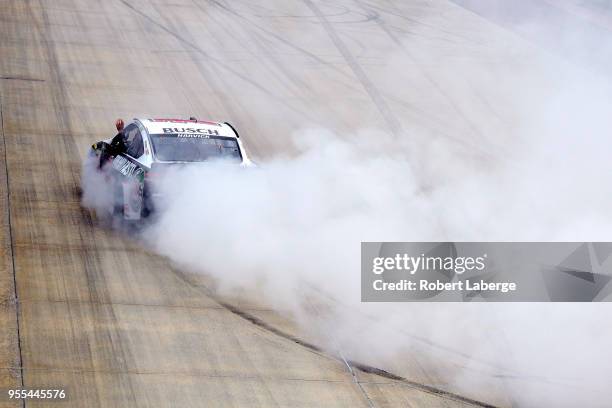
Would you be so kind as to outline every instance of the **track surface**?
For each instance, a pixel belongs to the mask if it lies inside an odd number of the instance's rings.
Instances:
[[[114,118],[129,116],[194,116],[233,121],[258,159],[291,149],[287,137],[295,128],[316,124],[346,135],[365,127],[375,127],[399,136],[411,132],[465,146],[466,151],[491,141],[483,135],[503,119],[493,107],[496,96],[472,86],[469,76],[460,81],[438,73],[440,55],[451,55],[451,60],[484,59],[495,65],[502,57],[489,53],[485,39],[508,35],[472,13],[448,2],[361,1],[335,1],[115,0],[0,0],[0,227],[0,387],[66,387],[70,399],[53,407],[236,406],[328,407],[469,406],[473,404],[436,390],[449,390],[437,382],[434,373],[414,370],[404,372],[410,383],[347,368],[343,361],[294,341],[291,323],[258,306],[232,307],[208,295],[197,279],[172,270],[166,261],[98,225],[79,203],[80,164],[90,143],[112,134]],[[468,397],[500,405],[510,404],[500,384],[493,384],[490,389]],[[402,72],[387,72],[389,54],[406,60]],[[452,55],[453,44],[462,44],[472,51],[470,55]],[[468,94],[471,110],[463,109],[456,96]],[[517,48],[525,59],[533,52],[527,47]],[[418,46],[407,45],[404,39],[412,38]],[[22,406],[18,403],[1,402],[7,406]]]

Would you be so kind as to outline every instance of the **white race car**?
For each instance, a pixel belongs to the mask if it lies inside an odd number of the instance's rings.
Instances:
[[[189,120],[177,119],[135,119],[124,128],[122,119],[117,121],[118,134],[114,138],[98,142],[92,145],[91,155],[99,172],[105,173],[105,186],[100,187],[111,189],[113,206],[109,210],[115,215],[127,220],[136,221],[148,216],[154,211],[153,191],[150,179],[172,165],[182,165],[219,159],[234,161],[239,165],[248,166],[252,165],[236,130],[231,124],[206,121],[190,118]]]

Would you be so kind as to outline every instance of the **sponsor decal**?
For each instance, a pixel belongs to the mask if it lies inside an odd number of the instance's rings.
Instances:
[[[209,139],[210,137],[210,135],[206,134],[194,134],[180,133],[175,135],[179,138],[204,138]]]
[[[164,134],[179,134],[179,137],[185,137],[180,135],[191,134],[196,134],[215,135],[219,135],[219,132],[217,130],[204,128],[180,128],[174,127],[176,128],[163,128]],[[197,135],[193,137],[198,137]]]
[[[114,168],[122,174],[128,177],[139,177],[144,173],[143,169],[139,167],[122,156],[118,155],[120,156],[116,156],[112,163],[113,168]]]

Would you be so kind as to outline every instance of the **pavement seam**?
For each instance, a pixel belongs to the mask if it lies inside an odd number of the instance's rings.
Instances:
[[[85,300],[63,299],[32,299],[34,298],[27,299],[21,298],[20,303],[60,303],[81,305],[83,304],[87,305],[108,306],[131,306],[159,308],[184,309],[207,310],[213,309],[214,310],[227,310],[227,308],[221,305],[182,305],[160,304],[135,303],[123,302],[110,302]],[[273,312],[273,309],[259,308],[244,308],[244,310],[252,312]]]
[[[250,379],[255,380],[263,379],[268,380],[295,381],[304,382],[318,382],[342,384],[349,384],[350,381],[321,378],[280,377],[253,375],[212,374],[207,373],[172,371],[155,371],[133,370],[114,370],[94,369],[63,367],[28,367],[23,369],[28,371],[45,372],[69,372],[77,374],[107,374],[112,375],[116,374],[135,375],[148,375],[171,376],[197,377],[218,378]],[[22,367],[0,367],[0,370],[5,370],[18,369]],[[376,383],[379,384],[393,384],[391,383]]]
[[[340,356],[342,360],[346,366],[351,376],[353,381],[357,386],[364,397],[370,408],[376,408],[372,400],[369,396],[352,367],[349,361],[346,359],[341,351],[339,351]]]
[[[0,133],[2,136],[3,147],[4,151],[5,173],[7,200],[7,210],[8,232],[10,244],[10,252],[11,266],[13,277],[13,292],[15,306],[15,310],[17,338],[17,344],[19,363],[20,383],[22,389],[24,387],[23,366],[20,325],[20,306],[17,288],[15,263],[14,254],[14,246],[12,230],[11,215],[11,199],[9,177],[9,170],[7,158],[7,148],[4,130],[4,120],[2,106],[2,100],[0,94]],[[21,399],[21,406],[25,408],[25,399]]]

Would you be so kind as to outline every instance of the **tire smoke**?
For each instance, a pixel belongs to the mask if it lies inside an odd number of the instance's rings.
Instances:
[[[222,163],[209,163],[169,172],[159,185],[168,206],[160,218],[144,235],[153,248],[185,269],[212,277],[218,291],[225,295],[245,294],[298,321],[303,331],[328,350],[406,376],[415,372],[409,356],[418,352],[421,369],[433,375],[435,386],[487,401],[490,384],[509,390],[512,400],[522,406],[533,406],[538,402],[559,406],[588,401],[595,405],[609,395],[604,379],[610,370],[597,354],[612,338],[612,332],[605,324],[606,304],[567,305],[563,304],[360,304],[360,241],[610,240],[612,183],[607,173],[605,128],[609,130],[608,103],[589,91],[588,96],[581,91],[556,96],[554,107],[528,130],[523,126],[514,143],[476,158],[452,144],[429,142],[420,145],[411,135],[398,139],[373,130],[342,137],[322,128],[297,131],[293,138],[300,151],[296,156],[274,158],[253,169]],[[571,109],[572,115],[559,116],[559,110]],[[589,110],[579,108],[588,101]]]

